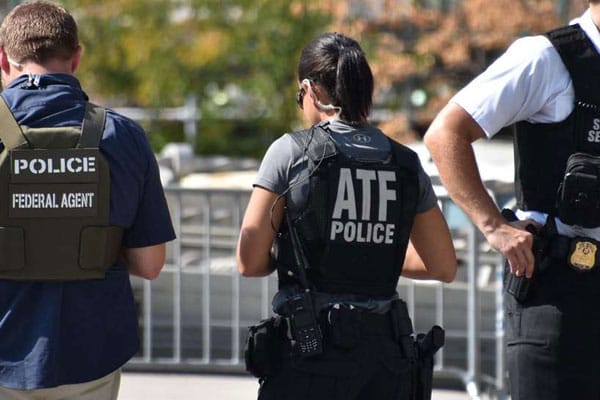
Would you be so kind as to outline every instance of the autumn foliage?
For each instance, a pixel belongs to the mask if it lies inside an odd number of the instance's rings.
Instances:
[[[260,157],[269,143],[284,132],[304,126],[301,113],[293,100],[297,86],[296,67],[301,49],[314,36],[325,31],[342,32],[359,40],[369,59],[375,76],[376,90],[372,120],[391,136],[405,142],[418,139],[436,114],[456,91],[489,65],[518,36],[540,33],[564,23],[586,10],[587,0],[207,0],[105,0],[100,7],[97,0],[64,0],[78,20],[85,51],[84,60],[78,74],[93,98],[102,97],[105,103],[117,106],[162,107],[178,107],[190,96],[195,97],[202,116],[196,151],[200,153],[251,155]],[[157,121],[150,128],[152,142],[156,149],[168,141],[182,140],[181,127]]]
[[[360,39],[370,56],[373,70],[376,78],[379,107],[395,108],[393,115],[379,124],[390,135],[404,142],[418,139],[436,114],[456,91],[489,65],[512,41],[521,36],[541,33],[567,22],[569,18],[579,15],[587,7],[587,0],[562,1],[551,0],[466,0],[451,2],[436,1],[363,0],[346,2],[343,6],[336,3],[328,4],[331,14],[335,16],[332,25],[332,29],[350,34]],[[416,90],[426,95],[426,103],[417,105],[411,103],[410,95]],[[367,16],[352,13],[352,3],[360,3],[363,10],[376,10]]]

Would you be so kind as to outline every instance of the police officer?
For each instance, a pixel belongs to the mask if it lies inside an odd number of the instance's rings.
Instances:
[[[510,387],[513,399],[600,399],[600,373],[596,367],[600,354],[600,272],[598,266],[598,241],[600,237],[598,182],[598,158],[600,149],[597,138],[600,100],[599,90],[600,42],[600,1],[590,1],[588,10],[568,26],[556,29],[543,35],[518,39],[485,71],[460,91],[438,115],[425,135],[425,142],[452,197],[472,219],[492,246],[506,257],[508,266],[506,279],[505,326]],[[501,215],[479,178],[470,143],[483,137],[492,138],[501,128],[516,123],[515,144],[516,166],[517,222],[509,223],[512,213]]]
[[[18,5],[5,18],[0,27],[0,63],[3,91],[0,97],[0,247],[2,254],[0,258],[0,399],[117,399],[121,366],[138,351],[137,316],[129,274],[153,280],[159,273],[165,260],[165,242],[173,239],[174,235],[155,159],[142,129],[132,121],[114,112],[91,104],[74,75],[80,61],[81,51],[75,19],[63,8],[51,2],[35,1]]]
[[[451,282],[456,274],[456,259],[448,227],[438,206],[429,178],[424,172],[415,153],[390,139],[366,121],[372,105],[373,77],[362,49],[355,40],[338,33],[326,33],[315,38],[303,50],[298,67],[299,86],[297,101],[310,125],[308,129],[283,135],[270,146],[261,165],[241,228],[237,254],[239,271],[245,276],[265,276],[277,269],[280,289],[273,300],[276,321],[254,328],[258,335],[262,328],[280,338],[281,342],[265,345],[267,354],[249,354],[250,370],[262,379],[259,399],[409,399],[412,394],[412,327],[404,302],[398,299],[396,287],[400,275]],[[262,339],[254,336],[251,344],[261,347]]]

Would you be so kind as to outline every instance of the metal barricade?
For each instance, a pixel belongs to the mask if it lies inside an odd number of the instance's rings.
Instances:
[[[159,277],[152,282],[133,277],[132,283],[139,307],[141,350],[125,367],[130,370],[222,372],[244,372],[243,349],[247,327],[271,314],[270,302],[277,286],[275,274],[264,278],[242,278],[236,270],[235,252],[239,228],[250,192],[246,190],[220,190],[167,188],[166,193],[178,239],[168,244],[167,263]],[[436,323],[446,329],[446,344],[436,356],[435,379],[460,381],[472,399],[478,399],[483,391],[493,398],[503,398],[505,390],[503,345],[502,300],[502,261],[497,253],[489,251],[476,228],[463,215],[458,222],[449,220],[459,261],[459,272],[456,281],[450,284],[401,278],[398,287],[399,295],[406,300],[417,332],[424,332]],[[447,197],[439,196],[445,215],[453,205]],[[481,279],[485,269],[487,279]]]

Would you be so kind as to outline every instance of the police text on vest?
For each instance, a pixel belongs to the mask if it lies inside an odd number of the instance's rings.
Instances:
[[[27,173],[35,175],[46,174],[74,174],[96,172],[96,157],[92,156],[85,156],[83,157],[60,157],[55,159],[51,158],[35,158],[31,159],[21,158],[17,158],[13,159],[13,174],[18,175],[23,173]]]
[[[339,178],[336,198],[332,216],[330,240],[337,240],[341,239],[347,242],[384,244],[392,244],[395,230],[395,224],[387,223],[388,202],[396,200],[396,191],[389,188],[389,184],[396,182],[396,174],[392,171],[383,171],[356,169],[353,177],[351,168],[341,168]],[[371,215],[373,196],[378,200],[376,215]],[[355,188],[358,184],[362,190],[362,195],[358,202]],[[377,189],[372,190],[373,183]]]

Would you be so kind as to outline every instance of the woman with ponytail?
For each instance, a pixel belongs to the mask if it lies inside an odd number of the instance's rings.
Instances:
[[[238,270],[245,276],[265,276],[277,270],[279,289],[273,300],[274,316],[251,328],[246,349],[247,369],[260,379],[259,399],[329,399],[412,399],[415,358],[412,325],[404,302],[398,296],[396,289],[400,275],[417,279],[434,279],[450,283],[455,277],[457,262],[449,230],[440,210],[428,176],[424,172],[415,153],[390,139],[367,121],[372,105],[373,77],[365,55],[357,41],[338,33],[325,33],[312,40],[303,50],[298,67],[299,88],[296,99],[309,125],[307,129],[283,135],[270,146],[261,165],[241,228],[237,252]]]

